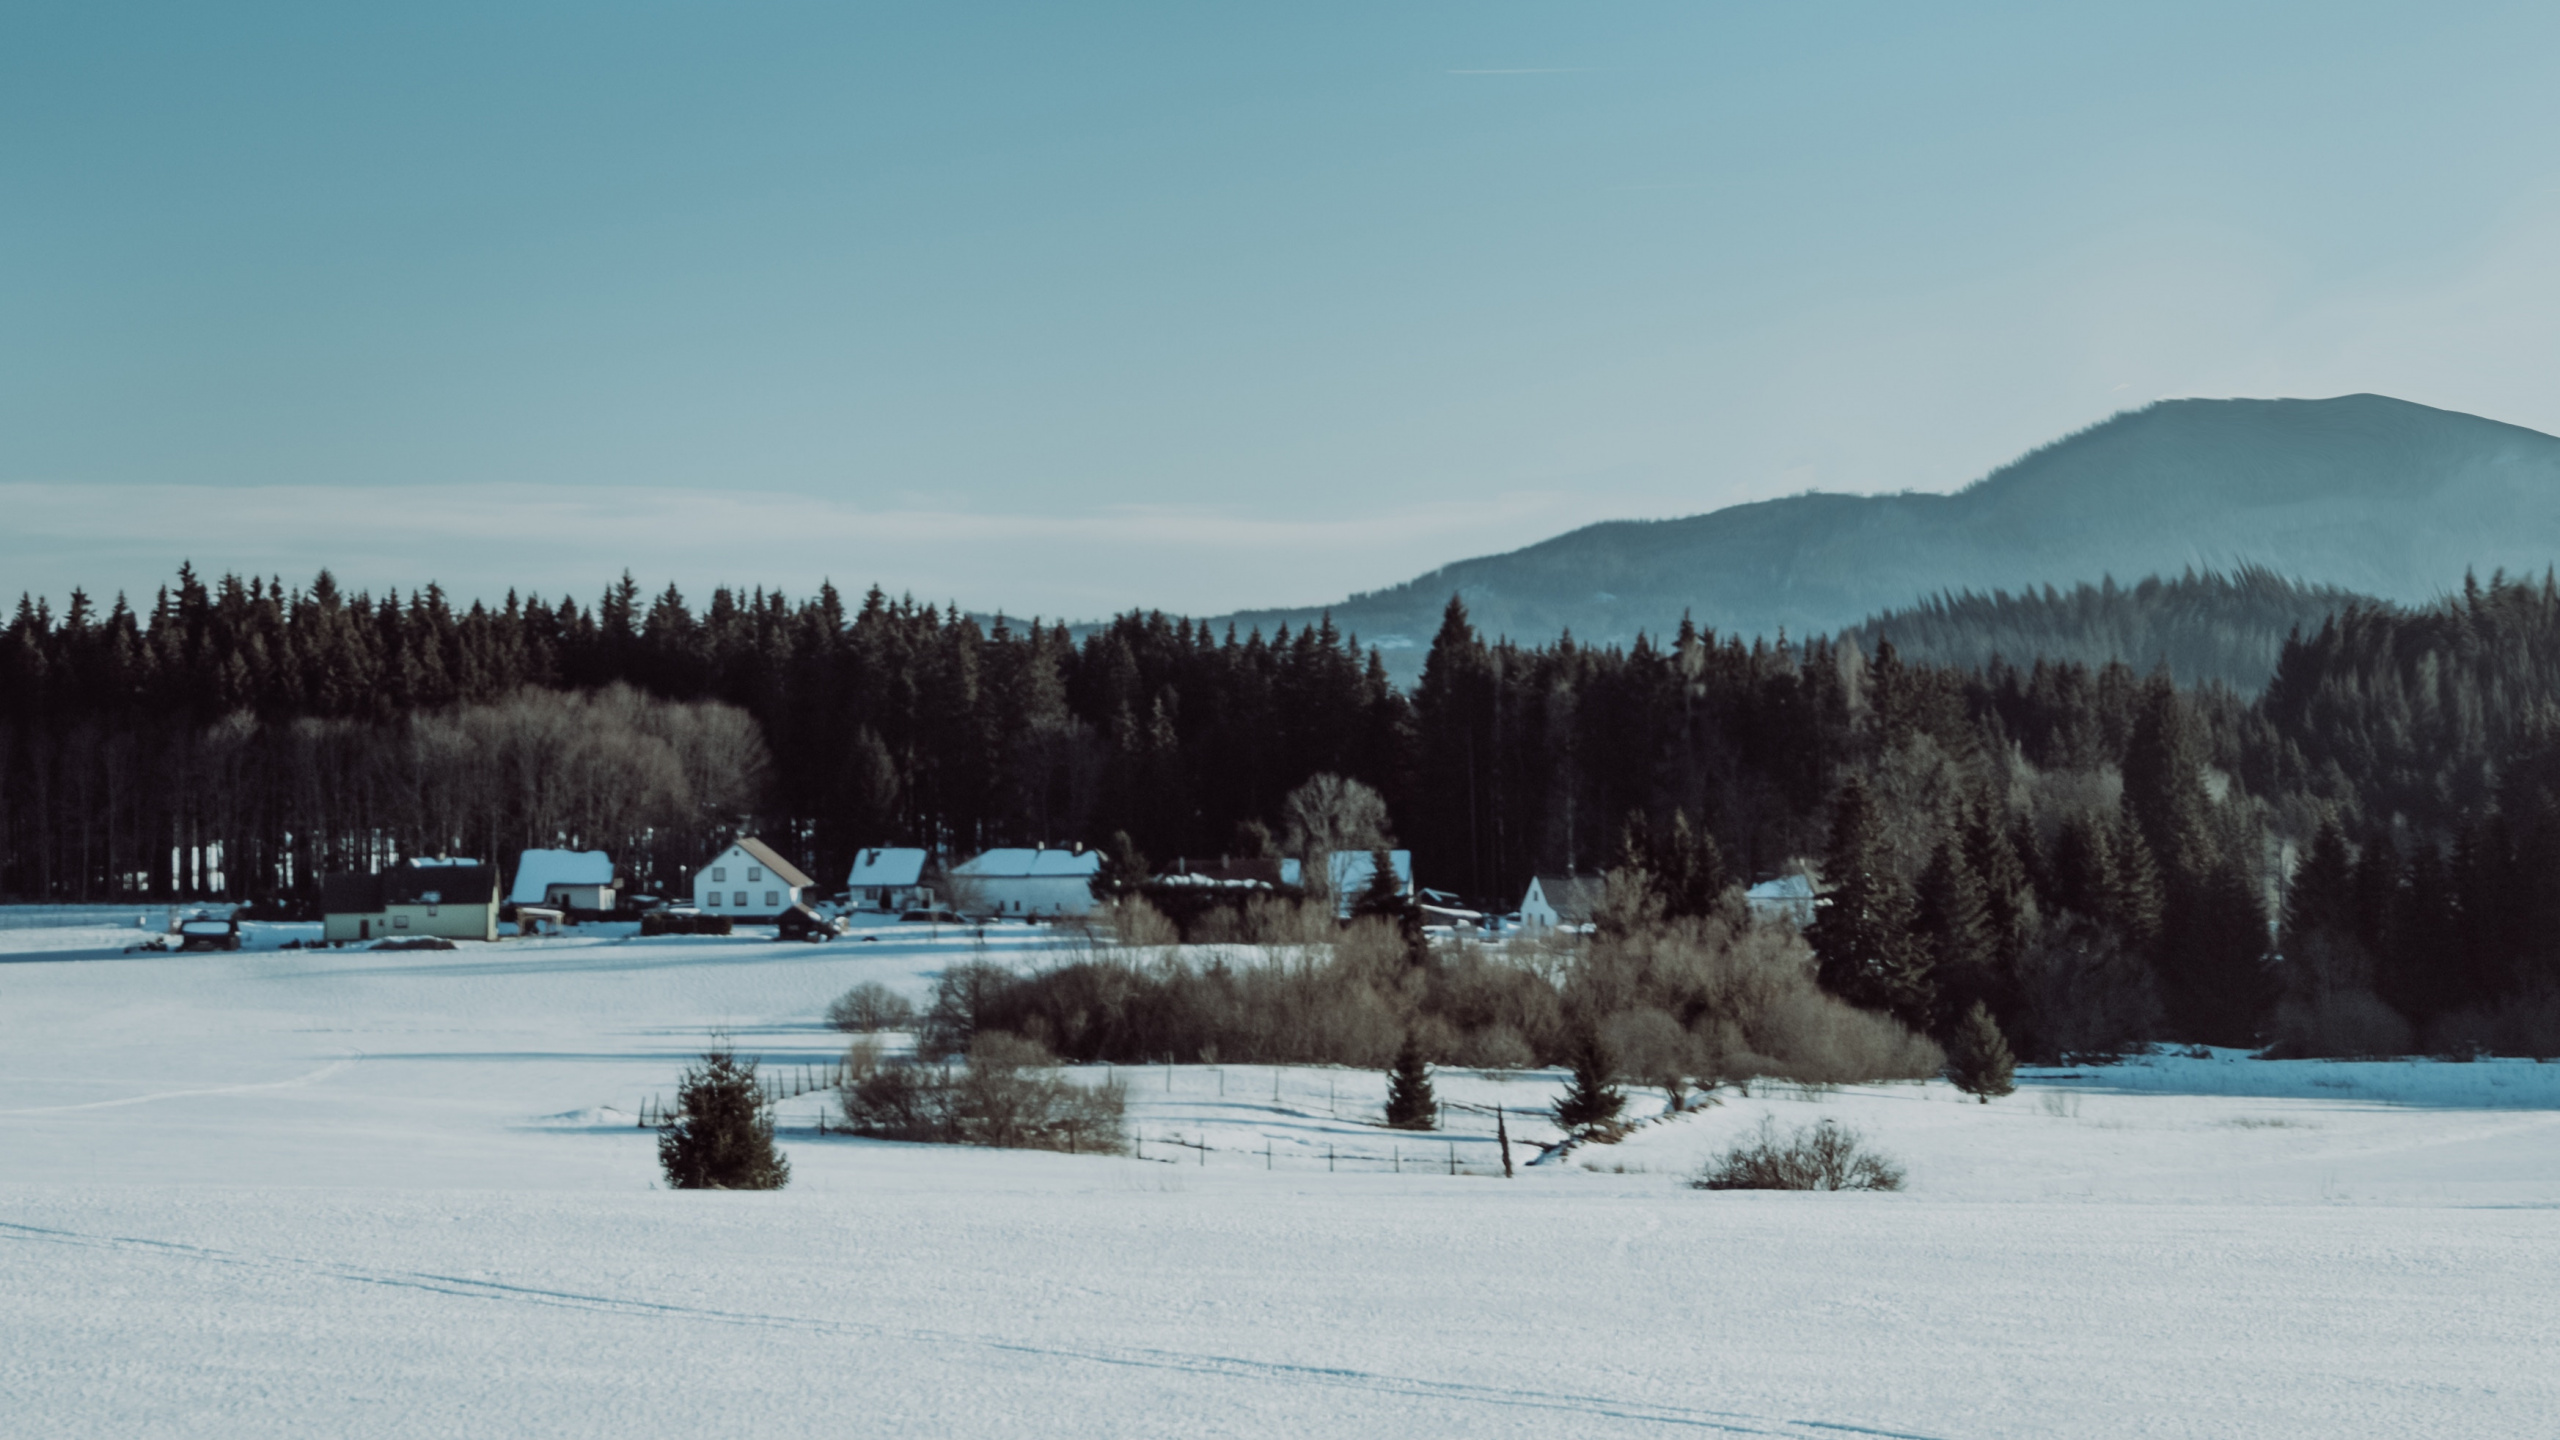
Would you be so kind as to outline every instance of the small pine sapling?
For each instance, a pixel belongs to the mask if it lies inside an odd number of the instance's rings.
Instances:
[[[2014,1092],[2014,1057],[1990,1012],[1977,1001],[1958,1024],[1948,1060],[1947,1077],[1960,1091],[1973,1095],[1985,1105],[1992,1096],[2004,1096]]]
[[[658,1155],[670,1185],[680,1189],[770,1190],[784,1187],[789,1177],[789,1162],[774,1146],[772,1119],[757,1083],[755,1063],[740,1061],[729,1044],[717,1043],[681,1078],[677,1111],[661,1131]]]
[[[1594,1028],[1584,1030],[1576,1043],[1567,1090],[1554,1105],[1554,1118],[1561,1129],[1586,1137],[1605,1137],[1614,1130],[1625,1103],[1624,1091],[1616,1085],[1617,1062]]]
[[[1393,1128],[1412,1130],[1428,1130],[1436,1127],[1436,1101],[1427,1065],[1415,1038],[1408,1033],[1389,1072],[1389,1087],[1386,1108],[1386,1123]]]

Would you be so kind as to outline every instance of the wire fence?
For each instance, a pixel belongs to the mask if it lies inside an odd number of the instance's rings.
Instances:
[[[756,1087],[764,1105],[768,1106],[822,1092],[842,1092],[852,1081],[852,1073],[846,1065],[839,1063],[819,1066],[801,1065],[777,1071],[759,1068]],[[643,1099],[636,1114],[634,1127],[642,1129],[665,1128],[680,1112],[680,1106],[670,1104],[661,1096],[653,1095]]]
[[[1160,1067],[1109,1064],[1083,1068],[1106,1084],[1119,1083],[1133,1099],[1156,1092],[1159,1068],[1163,1094],[1258,1108],[1268,1102],[1272,1125],[1295,1133],[1256,1133],[1254,1120],[1239,1118],[1213,1140],[1203,1129],[1129,1126],[1127,1153],[1137,1160],[1206,1168],[1214,1154],[1221,1166],[1297,1172],[1510,1176],[1551,1147],[1532,1138],[1547,1120],[1540,1110],[1452,1101],[1438,1102],[1430,1128],[1387,1133],[1411,1138],[1314,1138],[1303,1132],[1309,1121],[1385,1130],[1383,1112],[1364,1083],[1344,1094],[1343,1075],[1325,1074],[1320,1099],[1308,1070],[1270,1066],[1266,1103],[1259,1066],[1230,1076],[1225,1066],[1181,1066],[1168,1062]],[[759,1070],[757,1091],[768,1106],[814,1094],[840,1094],[854,1083],[854,1071],[844,1063]],[[635,1128],[664,1129],[680,1115],[680,1107],[655,1094],[640,1102]],[[832,1133],[823,1110],[815,1122],[819,1134]]]

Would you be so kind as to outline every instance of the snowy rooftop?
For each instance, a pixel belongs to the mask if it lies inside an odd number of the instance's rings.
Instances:
[[[991,849],[957,866],[952,873],[959,876],[982,879],[1089,877],[1098,873],[1101,861],[1100,852],[1015,847]]]
[[[614,865],[608,852],[535,849],[523,852],[509,898],[514,904],[540,904],[546,899],[549,885],[610,885],[614,879]]]
[[[919,883],[928,853],[923,848],[874,848],[859,851],[848,881],[849,888],[914,886]]]

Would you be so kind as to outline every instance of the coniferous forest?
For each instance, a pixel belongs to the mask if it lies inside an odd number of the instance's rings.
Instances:
[[[650,598],[628,576],[593,603],[523,597],[459,610],[435,589],[381,596],[185,572],[147,608],[23,602],[0,641],[0,894],[47,901],[227,899],[306,906],[325,872],[408,853],[514,856],[531,845],[611,849],[633,889],[668,891],[725,838],[752,829],[832,883],[863,845],[1108,844],[1155,860],[1271,851],[1285,795],[1320,773],[1373,786],[1422,883],[1509,910],[1533,873],[1609,871],[1649,889],[1671,920],[1716,909],[1726,888],[1809,862],[1830,890],[1811,937],[1832,992],[1946,1036],[1980,1003],[2030,1055],[2099,1055],[2146,1038],[2282,1043],[2306,1054],[2548,1046],[2560,978],[2560,590],[2498,579],[2425,611],[2353,605],[2288,641],[2261,696],[2083,661],[1994,657],[1966,668],[1907,663],[1890,643],[1746,641],[1689,627],[1621,650],[1484,637],[1453,599],[1413,691],[1331,624],[1245,636],[1157,614],[1128,614],[1081,635],[886,598],[716,591],[699,612],[672,587]]]

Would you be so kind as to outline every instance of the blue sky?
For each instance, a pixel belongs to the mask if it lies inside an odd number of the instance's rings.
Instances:
[[[627,565],[649,583],[886,586],[979,607],[1088,617],[1135,604],[1196,611],[1320,601],[1607,517],[1685,514],[1797,490],[1949,489],[2055,435],[2164,395],[2386,393],[2560,431],[2560,7],[1707,5],[243,5],[0,5],[0,588],[143,592],[179,562],[491,596],[510,586],[590,595]]]

